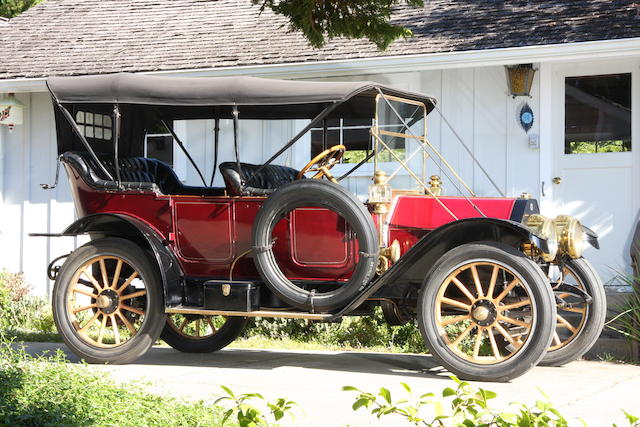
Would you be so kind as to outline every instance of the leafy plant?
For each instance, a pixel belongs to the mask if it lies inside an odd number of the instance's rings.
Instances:
[[[637,427],[640,426],[640,417],[635,416],[623,410],[621,411],[624,413],[625,417],[629,423],[629,425],[633,427]]]
[[[23,349],[9,342],[2,342],[0,346],[0,425],[13,426],[101,426],[106,425],[128,427],[143,425],[164,426],[220,425],[223,412],[220,408],[202,401],[186,402],[168,397],[161,397],[142,390],[137,385],[118,385],[104,372],[99,373],[83,364],[69,364],[61,350],[52,355],[36,357],[27,355]],[[5,341],[4,337],[0,336],[0,341]]]
[[[368,0],[354,1],[342,0],[330,1],[326,0],[318,1],[283,0],[252,0],[254,5],[260,4],[261,11],[268,9],[279,15],[286,17],[289,21],[289,26],[292,31],[301,31],[312,46],[318,48],[324,46],[326,41],[336,37],[358,38],[366,38],[373,42],[381,50],[385,49],[395,40],[412,36],[411,30],[391,23],[391,15],[394,7],[403,4],[413,7],[423,7],[423,0]]]
[[[231,401],[233,405],[224,412],[221,424],[224,425],[231,417],[235,412],[238,423],[241,427],[266,426],[270,425],[268,419],[264,411],[253,405],[246,402],[258,399],[266,403],[269,411],[269,416],[273,418],[276,422],[280,420],[288,413],[293,419],[292,408],[296,403],[281,397],[274,402],[266,402],[263,396],[258,393],[248,393],[236,395],[232,390],[225,386],[220,385],[227,395],[219,398],[215,401],[215,405],[223,401]]]
[[[389,326],[384,319],[381,309],[377,307],[372,316],[354,317],[347,317],[340,323],[317,323],[304,320],[278,319],[253,319],[245,330],[245,337],[258,336],[274,339],[289,339],[302,342],[307,342],[311,341],[330,346],[347,346],[355,348],[381,348],[395,351],[417,353],[422,353],[426,351],[420,332],[413,322],[400,326]]]
[[[631,287],[632,291],[627,298],[625,302],[621,306],[617,307],[618,314],[606,323],[607,327],[618,332],[627,338],[633,341],[640,342],[640,288],[636,283],[634,277],[622,273],[618,273],[616,279],[623,284]]]
[[[0,330],[7,332],[14,336],[28,332],[33,332],[41,334],[55,334],[55,328],[50,305],[48,300],[44,297],[28,295],[31,287],[25,280],[21,273],[13,273],[2,271],[0,274]]]
[[[509,426],[568,426],[567,421],[553,406],[547,396],[543,394],[546,400],[539,400],[532,407],[518,403],[512,403],[519,410],[515,413],[497,411],[490,407],[489,400],[496,398],[496,393],[485,389],[472,387],[469,383],[462,381],[455,377],[451,377],[457,387],[448,387],[443,390],[441,399],[436,397],[434,393],[425,393],[416,398],[412,398],[412,389],[405,383],[401,383],[409,397],[394,401],[390,391],[383,387],[375,394],[363,391],[351,386],[342,387],[344,391],[354,391],[358,394],[352,408],[357,410],[363,407],[369,409],[371,414],[379,418],[388,415],[400,416],[413,425],[434,426],[452,425],[457,426],[475,426],[479,425],[504,427]]]
[[[2,0],[0,3],[0,16],[7,18],[11,18],[18,15],[33,6],[43,1],[44,0]]]

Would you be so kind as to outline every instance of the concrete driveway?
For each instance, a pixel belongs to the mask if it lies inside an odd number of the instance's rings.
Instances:
[[[350,409],[356,394],[341,391],[342,386],[351,385],[374,393],[382,386],[388,387],[397,398],[405,393],[399,382],[407,382],[416,393],[433,392],[437,394],[452,383],[445,372],[438,368],[430,356],[380,353],[253,350],[229,348],[213,354],[185,354],[166,347],[155,347],[133,364],[118,366],[92,366],[91,369],[106,369],[117,381],[148,380],[150,391],[190,399],[209,399],[222,393],[218,385],[226,385],[236,392],[259,392],[270,400],[286,397],[297,402],[303,410],[297,409],[296,424],[304,426],[337,426],[400,425],[401,420],[388,418],[383,425],[360,409],[357,413]],[[541,397],[538,387],[550,396],[554,404],[569,420],[572,425],[581,425],[576,417],[580,417],[593,426],[626,425],[620,407],[640,416],[640,366],[600,362],[578,361],[561,368],[536,367],[523,376],[509,383],[473,383],[478,386],[497,392],[499,396],[494,406],[505,406],[514,401],[531,404]],[[25,346],[32,355],[59,348],[66,351],[71,361],[78,361],[62,344],[30,343]]]

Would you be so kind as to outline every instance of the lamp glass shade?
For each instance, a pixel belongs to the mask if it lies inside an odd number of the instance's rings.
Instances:
[[[0,102],[0,124],[9,125],[23,125],[23,118],[24,104],[19,101],[13,94],[9,94],[8,96],[3,98]]]
[[[506,67],[509,90],[510,95],[514,96],[530,96],[531,89],[536,69],[532,68],[532,64],[519,64],[521,65],[508,66]]]

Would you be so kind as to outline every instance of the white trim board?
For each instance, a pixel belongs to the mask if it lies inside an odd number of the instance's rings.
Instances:
[[[200,77],[205,76],[248,75],[270,77],[325,77],[329,75],[350,75],[375,72],[375,73],[453,68],[463,68],[483,66],[507,65],[521,63],[590,60],[607,58],[628,57],[640,55],[640,37],[626,39],[604,40],[574,43],[453,52],[407,55],[385,56],[371,58],[325,61],[210,68],[147,72],[141,74],[153,74]],[[46,91],[45,78],[19,78],[17,79],[0,80],[0,93],[13,92],[35,92]]]

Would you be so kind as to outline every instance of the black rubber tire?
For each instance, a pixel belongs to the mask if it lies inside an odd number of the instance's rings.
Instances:
[[[75,250],[66,260],[59,272],[54,285],[52,296],[52,305],[53,317],[58,330],[66,345],[79,357],[89,363],[123,364],[132,362],[146,352],[157,340],[165,323],[166,317],[164,310],[163,293],[161,281],[157,268],[141,248],[128,240],[110,237],[92,241]],[[108,255],[120,257],[137,270],[146,287],[147,293],[147,305],[145,309],[145,318],[138,332],[126,342],[116,348],[102,348],[92,345],[80,338],[71,324],[67,308],[67,289],[74,274],[83,264],[92,258],[101,255]]]
[[[563,347],[552,351],[548,351],[540,364],[546,366],[561,366],[582,357],[595,343],[603,330],[606,317],[607,308],[606,295],[603,284],[599,276],[591,264],[584,258],[573,259],[566,262],[567,267],[574,272],[585,288],[585,292],[592,297],[592,302],[586,305],[587,309],[586,318],[581,329],[576,337]]]
[[[480,242],[462,245],[447,252],[437,261],[424,281],[418,301],[417,319],[420,330],[428,350],[446,369],[460,378],[470,380],[504,382],[520,376],[533,367],[541,360],[550,344],[556,321],[556,309],[554,297],[546,277],[539,266],[534,263],[523,254],[510,246],[492,242]],[[530,297],[533,303],[535,320],[528,338],[521,349],[507,359],[492,365],[474,363],[464,359],[449,349],[437,330],[435,308],[437,294],[444,280],[460,266],[477,261],[487,261],[503,265],[519,276],[522,281],[528,285]]]
[[[339,185],[327,181],[308,179],[288,184],[275,191],[264,204],[255,218],[253,229],[254,260],[260,275],[272,292],[288,304],[301,309],[319,312],[323,312],[342,307],[352,300],[362,287],[374,276],[379,252],[377,232],[371,216],[363,204],[350,192]],[[284,216],[296,208],[305,206],[314,206],[327,208],[343,217],[357,236],[360,253],[359,260],[350,279],[335,290],[312,295],[310,291],[302,289],[287,279],[278,265],[271,248],[273,228]]]
[[[208,337],[200,339],[191,339],[186,336],[179,333],[167,323],[164,328],[160,337],[173,348],[179,351],[187,353],[211,353],[222,349],[234,341],[243,331],[248,321],[246,317],[228,317],[224,325],[219,328],[216,333]]]

